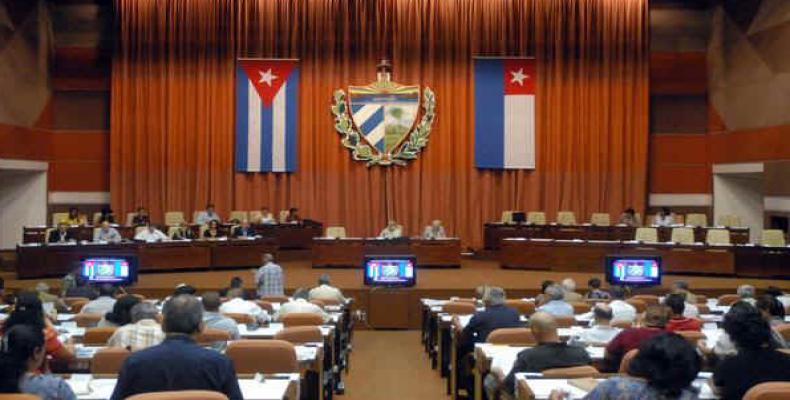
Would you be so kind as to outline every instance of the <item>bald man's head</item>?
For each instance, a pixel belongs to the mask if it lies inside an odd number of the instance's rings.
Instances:
[[[530,318],[530,328],[535,338],[538,343],[543,343],[558,342],[559,340],[557,329],[558,328],[556,320],[551,314],[544,312],[535,312]]]

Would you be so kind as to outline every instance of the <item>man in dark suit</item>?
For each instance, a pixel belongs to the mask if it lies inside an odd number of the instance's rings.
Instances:
[[[245,238],[252,237],[256,236],[256,231],[250,225],[249,221],[243,220],[245,221],[241,221],[240,225],[234,228],[232,234],[232,238]]]
[[[136,394],[163,391],[194,390],[205,390],[224,393],[230,400],[243,400],[238,383],[233,362],[225,356],[213,350],[203,348],[196,343],[194,338],[203,328],[203,308],[201,303],[196,297],[189,295],[178,295],[167,301],[163,307],[164,322],[162,327],[167,336],[163,343],[134,353],[127,358],[122,367],[111,400],[120,400]]]
[[[69,230],[69,226],[63,223],[59,223],[57,228],[49,233],[49,237],[47,239],[47,243],[65,243],[70,242],[76,240]]]

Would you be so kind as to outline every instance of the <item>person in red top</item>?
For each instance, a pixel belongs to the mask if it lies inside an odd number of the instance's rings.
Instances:
[[[671,312],[671,316],[665,327],[666,330],[671,332],[682,331],[700,331],[703,323],[697,319],[684,317],[685,301],[685,295],[678,293],[668,294],[664,302]]]
[[[623,357],[628,351],[638,348],[646,340],[663,332],[669,316],[669,310],[664,305],[654,305],[647,308],[642,326],[625,329],[612,339],[606,347],[604,357],[604,367],[606,371],[613,372],[617,372]]]
[[[13,310],[3,324],[2,329],[2,333],[6,332],[16,325],[29,325],[42,330],[45,342],[44,345],[47,355],[55,359],[62,360],[70,360],[74,358],[73,345],[62,343],[58,338],[58,332],[52,323],[44,316],[42,304],[36,292],[22,292],[18,294]]]

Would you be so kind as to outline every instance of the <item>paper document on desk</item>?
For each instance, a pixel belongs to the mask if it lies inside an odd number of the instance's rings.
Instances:
[[[473,315],[460,315],[462,316],[458,316],[461,327],[463,327],[467,326]]]
[[[297,359],[299,362],[303,362],[312,361],[316,359],[317,355],[317,347],[297,346],[296,349]]]

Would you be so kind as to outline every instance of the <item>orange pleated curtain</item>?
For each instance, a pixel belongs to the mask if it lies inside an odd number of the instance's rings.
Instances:
[[[126,212],[139,205],[147,206],[158,219],[168,210],[191,212],[213,201],[221,212],[299,206],[302,215],[330,225],[344,225],[352,236],[375,235],[385,223],[388,213],[406,227],[408,234],[416,234],[433,219],[442,219],[451,234],[461,237],[467,245],[480,247],[484,222],[498,220],[503,210],[544,210],[551,220],[558,210],[572,210],[584,221],[593,212],[619,213],[627,205],[643,210],[646,193],[648,89],[647,0],[171,0],[116,0],[118,38],[112,73],[111,140],[111,198],[115,211]],[[395,82],[431,86],[437,97],[436,121],[427,147],[417,160],[405,167],[371,168],[352,160],[334,130],[330,106],[334,89],[367,84],[375,79],[375,65],[382,56],[393,60]],[[234,88],[235,60],[240,57],[300,58],[298,171],[290,174],[251,174],[234,172]],[[473,56],[536,56],[539,70],[537,105],[536,170],[479,170],[474,167]]]

